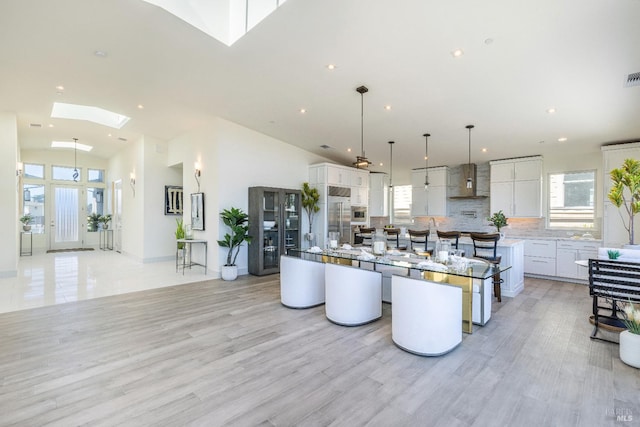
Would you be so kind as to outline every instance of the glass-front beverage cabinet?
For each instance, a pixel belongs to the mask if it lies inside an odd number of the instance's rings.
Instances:
[[[300,224],[300,191],[287,189],[263,187],[250,187],[249,192],[249,234],[253,237],[248,252],[249,256],[248,263],[249,273],[256,275],[274,274],[279,272],[280,255],[285,254],[287,248],[300,248],[301,235]]]

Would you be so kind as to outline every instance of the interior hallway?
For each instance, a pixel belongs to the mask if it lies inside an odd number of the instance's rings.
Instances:
[[[197,266],[176,273],[175,260],[145,264],[114,251],[89,251],[33,254],[33,256],[19,257],[17,277],[7,278],[0,278],[0,313],[102,297],[213,279],[212,275],[205,275],[203,267]]]

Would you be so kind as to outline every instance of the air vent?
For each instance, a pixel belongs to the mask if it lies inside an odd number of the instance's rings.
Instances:
[[[640,72],[635,73],[629,74],[625,83],[625,87],[640,86]]]
[[[332,148],[328,145],[324,144],[320,146],[321,148],[325,149],[329,149]]]
[[[119,137],[118,140],[125,142],[127,142],[127,139],[122,137]]]
[[[41,124],[37,123],[32,123],[28,126],[31,128],[41,128],[42,126]]]

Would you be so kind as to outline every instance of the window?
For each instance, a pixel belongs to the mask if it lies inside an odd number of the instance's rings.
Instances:
[[[575,172],[559,173],[549,175],[549,201],[548,224],[549,228],[590,228],[594,226],[595,216],[595,171],[579,171]]]
[[[34,164],[24,163],[24,178],[33,179],[44,179],[44,165],[40,164]]]
[[[40,234],[44,233],[44,227],[45,191],[45,186],[43,185],[23,184],[23,199],[24,203],[23,208],[23,214],[31,214],[33,218],[31,225],[31,232],[35,234]]]
[[[394,200],[393,209],[393,225],[395,226],[411,224],[411,213],[412,191],[411,185],[403,185],[401,186],[393,186],[393,193]]]
[[[88,182],[103,183],[104,181],[104,170],[96,169],[87,169],[87,178]]]
[[[59,166],[52,166],[52,179],[55,180],[74,181],[73,177],[75,169],[71,167]],[[77,168],[78,174],[77,182],[81,180],[81,172],[82,172],[81,168]]]
[[[104,214],[105,198],[105,188],[87,188],[86,195],[87,193],[87,203],[86,207],[87,219],[87,232],[98,232],[98,218]]]

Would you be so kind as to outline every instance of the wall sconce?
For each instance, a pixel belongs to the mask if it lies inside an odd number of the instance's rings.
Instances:
[[[131,172],[130,175],[130,185],[132,189],[133,193],[134,198],[135,196],[135,186],[136,182],[135,180],[135,176],[134,172]]]
[[[16,166],[16,175],[17,177],[21,177],[23,174],[23,164],[22,162],[18,162]]]
[[[200,181],[199,179],[201,175],[201,167],[199,162],[195,162],[194,167],[195,171],[194,174],[197,184],[198,188],[197,193],[200,193]]]

